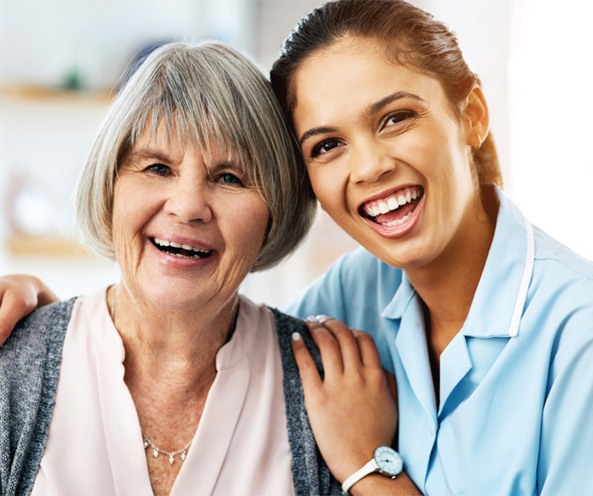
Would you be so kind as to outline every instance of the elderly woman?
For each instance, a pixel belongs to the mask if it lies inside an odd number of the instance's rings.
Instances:
[[[296,247],[310,226],[316,203],[296,160],[293,146],[267,81],[247,58],[223,44],[208,43],[199,45],[172,44],[159,49],[144,62],[113,103],[81,173],[76,198],[78,218],[88,244],[99,253],[116,260],[122,273],[119,283],[86,296],[42,308],[21,322],[0,351],[0,486],[2,495],[213,494],[264,494],[275,495],[335,493],[339,489],[316,450],[304,410],[299,378],[290,345],[293,330],[312,344],[305,327],[297,321],[237,295],[239,286],[248,272],[273,266]]]

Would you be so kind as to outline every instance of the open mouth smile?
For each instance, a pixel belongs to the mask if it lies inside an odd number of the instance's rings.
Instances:
[[[179,258],[190,259],[201,259],[206,258],[212,255],[215,252],[211,250],[205,250],[188,245],[160,239],[151,236],[149,239],[155,247],[162,252]]]
[[[383,198],[366,202],[359,208],[360,215],[373,222],[382,226],[389,227],[397,226],[406,222],[412,215],[424,193],[424,189],[420,186],[410,186],[399,189]]]

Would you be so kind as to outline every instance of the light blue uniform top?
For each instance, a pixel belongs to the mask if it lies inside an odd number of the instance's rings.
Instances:
[[[361,249],[343,257],[294,304],[285,310],[299,317],[326,313],[374,336],[386,368],[396,373],[399,405],[399,449],[407,472],[422,493],[433,495],[506,495],[529,494],[572,495],[593,494],[593,265],[532,226],[506,196],[497,190],[501,202],[493,243],[466,322],[442,354],[440,366],[440,404],[436,405],[425,334],[421,300],[402,271],[387,265]]]

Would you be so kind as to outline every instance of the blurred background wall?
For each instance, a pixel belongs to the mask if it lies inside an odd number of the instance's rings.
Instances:
[[[0,170],[3,179],[0,183],[0,273],[28,272],[42,277],[64,299],[118,280],[116,265],[90,256],[72,242],[74,235],[71,196],[77,174],[107,108],[112,91],[129,61],[145,47],[162,41],[216,39],[229,42],[248,52],[267,74],[285,36],[302,16],[322,2],[307,0],[0,0]],[[471,68],[481,76],[491,109],[492,131],[498,143],[507,190],[534,223],[587,258],[593,258],[593,232],[589,186],[593,181],[593,160],[587,151],[593,125],[589,116],[593,115],[590,21],[593,17],[593,4],[585,0],[566,0],[561,4],[546,0],[419,0],[414,2],[448,24],[457,34]],[[249,276],[242,289],[254,299],[274,305],[285,304],[332,263],[339,255],[356,247],[355,243],[342,233],[322,211],[311,235],[296,255],[276,269]]]

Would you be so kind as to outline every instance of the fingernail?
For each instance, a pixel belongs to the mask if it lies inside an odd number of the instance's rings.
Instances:
[[[316,317],[318,322],[319,322],[323,323],[324,321],[329,319],[329,317],[325,315],[317,315]]]
[[[310,323],[317,323],[319,322],[318,318],[312,315],[306,318],[306,321]]]
[[[300,333],[296,332],[295,331],[292,335],[292,340],[295,341],[300,341],[302,338]]]

